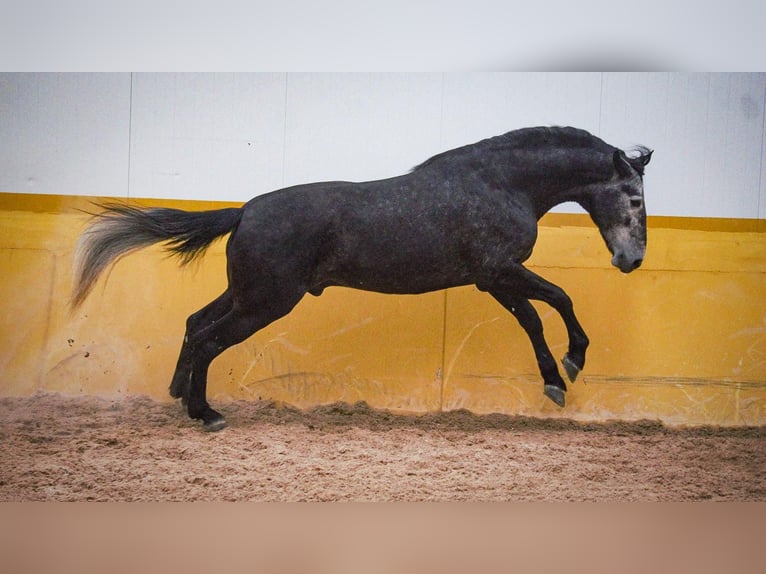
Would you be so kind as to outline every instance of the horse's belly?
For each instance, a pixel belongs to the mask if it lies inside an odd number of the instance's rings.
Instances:
[[[396,294],[419,294],[471,283],[476,281],[471,272],[457,260],[444,260],[436,258],[410,258],[382,253],[362,258],[357,257],[335,262],[331,267],[319,266],[315,278],[315,284],[325,286],[336,285],[377,292]]]

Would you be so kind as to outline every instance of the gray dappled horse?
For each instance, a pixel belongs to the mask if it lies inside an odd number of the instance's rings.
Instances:
[[[338,181],[294,186],[255,197],[240,208],[193,212],[163,208],[140,208],[119,204],[107,205],[81,237],[77,248],[73,306],[81,304],[101,272],[114,260],[134,250],[162,241],[184,264],[200,256],[215,238],[231,233],[226,247],[228,286],[222,295],[188,318],[184,340],[169,393],[182,399],[191,418],[202,420],[207,430],[223,429],[226,419],[207,404],[206,389],[208,367],[215,357],[291,311],[307,292],[318,297],[327,286],[341,286],[392,294],[415,294],[470,284],[489,293],[515,316],[531,340],[544,384],[544,394],[563,408],[567,389],[544,338],[541,320],[529,300],[541,300],[556,309],[566,325],[570,347],[561,362],[571,382],[584,367],[588,340],[564,291],[523,267],[537,239],[537,221],[555,205],[573,200],[590,213],[612,255],[612,264],[627,274],[641,265],[646,248],[646,215],[643,194],[643,174],[652,152],[640,146],[631,156],[581,129],[540,127],[517,130],[436,155],[406,174],[388,179],[358,183]]]

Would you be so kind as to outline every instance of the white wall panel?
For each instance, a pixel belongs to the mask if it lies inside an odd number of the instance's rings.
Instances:
[[[766,87],[766,75],[725,74],[711,76],[709,96],[713,112],[708,114],[708,128],[705,153],[705,179],[701,198],[719,217],[753,217],[758,211],[760,174],[763,148],[763,125],[764,99]]]
[[[766,103],[764,107],[765,111],[764,125],[763,132],[763,142],[761,162],[760,190],[759,201],[759,206],[758,217],[762,219],[766,219]]]
[[[652,214],[716,217],[758,217],[762,164],[764,160],[764,97],[766,93],[766,74],[624,74],[606,73],[604,77],[601,126],[601,135],[609,142],[622,147],[643,143],[656,150],[646,174],[647,207]]]
[[[282,180],[285,119],[285,74],[134,74],[133,85],[130,160],[130,196],[139,197],[243,201],[281,186]]]
[[[404,173],[439,150],[440,140],[442,75],[438,74],[292,74],[288,74],[285,164],[285,185],[328,180],[347,180],[354,181],[386,178]]]
[[[542,125],[576,126],[594,132],[598,130],[601,83],[601,73],[473,73],[469,74],[449,74],[445,75],[443,143],[446,149],[504,133],[517,128]]]
[[[128,171],[130,88],[130,74],[0,74],[0,191],[68,195],[126,195],[128,187]]]

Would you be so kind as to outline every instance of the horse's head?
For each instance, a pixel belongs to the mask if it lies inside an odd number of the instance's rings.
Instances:
[[[644,167],[650,162],[652,151],[645,148],[639,148],[639,156],[629,157],[621,150],[615,150],[613,155],[614,175],[609,181],[598,186],[590,195],[585,206],[598,227],[612,256],[612,264],[624,273],[628,273],[636,269],[642,264],[646,248],[646,213],[644,201],[643,179]]]

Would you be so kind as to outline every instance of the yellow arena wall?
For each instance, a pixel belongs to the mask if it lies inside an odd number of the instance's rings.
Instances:
[[[566,408],[561,410],[544,397],[531,345],[514,318],[487,295],[470,286],[415,296],[392,296],[331,287],[319,298],[307,295],[292,313],[220,356],[211,366],[208,395],[213,403],[234,399],[272,399],[303,407],[338,401],[365,401],[373,407],[411,413],[456,409],[584,420],[657,419],[672,425],[766,425],[766,221],[654,217],[649,219],[649,242],[644,267],[626,277],[610,266],[610,257],[596,228],[585,215],[548,214],[541,222],[539,239],[528,267],[567,290],[591,342],[586,367],[577,382],[569,385]],[[80,209],[91,209],[91,198],[0,193],[0,295],[4,304],[0,322],[0,396],[26,396],[40,391],[110,396],[145,395],[169,401],[168,391],[187,317],[225,289],[224,240],[214,245],[202,262],[182,269],[157,246],[125,257],[101,280],[83,306],[72,313],[69,308],[73,247],[88,218]],[[568,344],[562,321],[550,307],[537,303],[553,353],[562,357]],[[214,202],[145,200],[137,203],[192,209],[209,209],[232,205]]]

